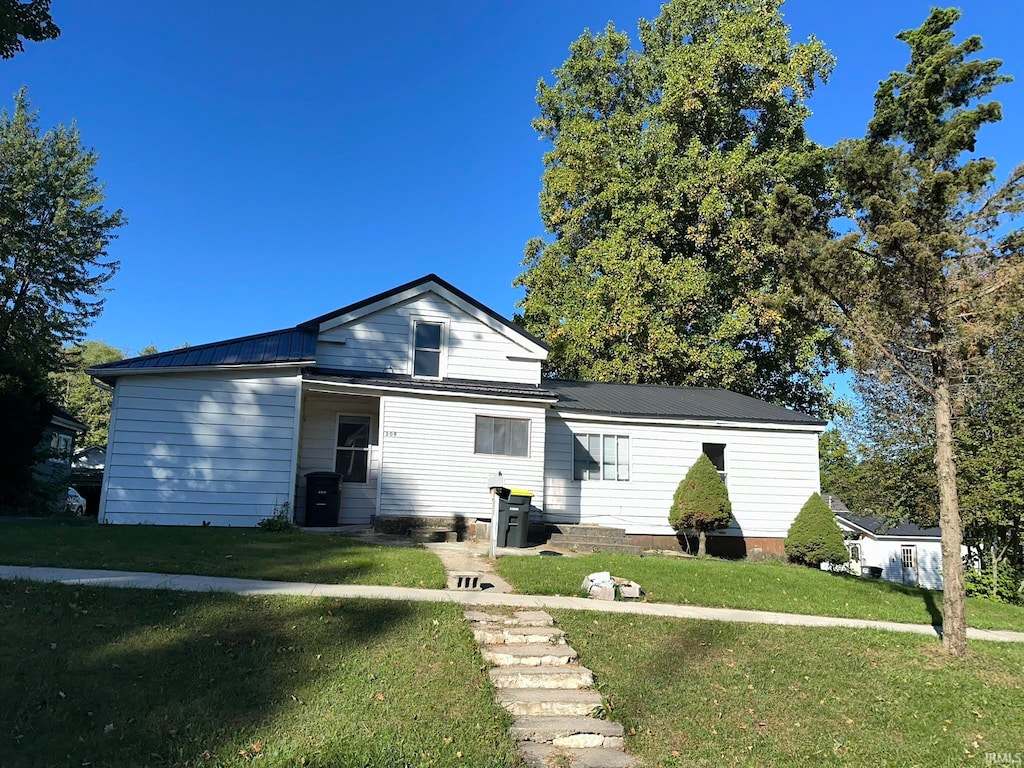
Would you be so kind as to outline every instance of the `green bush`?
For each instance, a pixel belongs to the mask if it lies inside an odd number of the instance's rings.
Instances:
[[[1024,594],[1021,590],[1022,582],[1024,575],[1009,562],[1004,562],[999,565],[998,572],[998,585],[993,595],[993,579],[991,569],[991,562],[983,562],[982,568],[978,571],[971,563],[966,563],[964,569],[966,595],[1010,604],[1024,605]]]
[[[257,523],[257,527],[264,531],[271,532],[293,532],[298,530],[298,526],[292,521],[291,511],[289,502],[285,502],[276,505],[272,516],[261,520]]]
[[[675,491],[673,502],[669,515],[669,523],[676,530],[696,530],[699,535],[698,555],[704,555],[706,551],[706,532],[726,528],[731,524],[731,503],[728,496],[728,491],[717,470],[706,455],[702,454],[697,461],[693,464]]]
[[[791,561],[817,567],[824,562],[839,564],[849,561],[849,554],[844,544],[842,532],[831,509],[818,493],[814,493],[804,505],[791,526],[784,543],[785,551]]]

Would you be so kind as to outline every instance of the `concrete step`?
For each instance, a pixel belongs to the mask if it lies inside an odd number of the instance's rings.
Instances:
[[[594,684],[592,671],[584,667],[573,664],[556,666],[513,666],[495,667],[489,670],[489,675],[494,686],[498,689],[574,689],[587,688]]]
[[[589,540],[596,539],[606,539],[614,541],[624,541],[626,536],[625,529],[621,528],[609,527],[593,525],[558,525],[558,530],[554,535],[561,535],[568,539],[575,538],[584,538]]]
[[[595,708],[602,706],[602,699],[598,691],[579,689],[557,689],[524,688],[520,689],[504,689],[497,692],[497,701],[515,716],[539,715],[556,716],[584,716],[591,715]]]
[[[518,741],[523,741],[550,744],[557,747],[580,748],[609,747],[623,749],[623,726],[616,722],[581,716],[520,716],[513,722],[509,734]]]
[[[554,622],[553,617],[543,611],[518,611],[511,616],[480,611],[464,611],[464,617],[470,621],[474,628],[482,624],[510,627],[534,627],[553,626]]]
[[[548,542],[549,546],[576,552],[600,552],[638,555],[642,555],[642,549],[638,546],[626,543],[616,543],[606,539],[575,539],[565,540],[558,538],[559,534],[554,534]]]
[[[554,747],[553,745],[530,742],[521,742],[518,746],[527,768],[560,768],[565,765],[574,768],[641,768],[642,764],[638,759],[620,750],[613,748],[589,748],[575,749]]]
[[[565,644],[564,633],[561,629],[553,627],[507,627],[488,624],[478,624],[473,630],[474,637],[477,643],[482,645],[539,643],[550,644]]]
[[[566,665],[577,659],[577,652],[566,644],[538,643],[528,644],[500,644],[485,646],[480,650],[484,660],[497,667],[521,666],[557,666]]]

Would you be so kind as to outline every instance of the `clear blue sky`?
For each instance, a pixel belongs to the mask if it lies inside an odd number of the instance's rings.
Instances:
[[[133,352],[150,342],[163,349],[289,326],[433,271],[509,317],[520,294],[512,288],[527,238],[542,233],[537,210],[544,146],[531,129],[536,81],[565,60],[569,43],[586,27],[598,29],[611,19],[635,39],[637,17],[657,15],[659,2],[612,2],[608,0],[348,3],[193,0],[167,4],[121,0],[54,0],[53,13],[64,34],[56,41],[28,45],[25,53],[0,65],[0,96],[10,105],[10,95],[25,83],[45,126],[77,119],[85,141],[102,155],[98,173],[107,183],[109,205],[123,208],[131,221],[110,251],[122,263],[104,312],[89,335]],[[893,35],[924,21],[930,0],[862,0],[856,3],[791,0],[784,9],[795,40],[815,33],[839,58],[834,77],[812,100],[811,136],[822,144],[863,134],[877,81],[906,64],[907,50]],[[1018,0],[969,0],[957,31],[983,35],[987,56],[1002,58],[1019,81],[999,89],[1006,119],[982,134],[981,151],[999,160],[1002,174],[1024,159],[1019,140],[1024,134],[1024,5]]]

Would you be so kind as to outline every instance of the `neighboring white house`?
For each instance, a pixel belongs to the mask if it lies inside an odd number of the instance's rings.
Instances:
[[[876,568],[879,577],[892,582],[938,590],[942,589],[940,528],[923,529],[911,523],[904,522],[894,526],[879,518],[859,516],[852,513],[838,497],[830,494],[822,495],[834,512],[838,523],[843,532],[850,558],[850,565],[855,574],[862,574],[862,568]]]
[[[808,497],[819,489],[817,439],[826,422],[726,390],[573,382],[542,378],[546,345],[440,278],[430,275],[287,329],[110,363],[88,372],[115,387],[100,510],[101,522],[251,526],[288,502],[305,523],[307,473],[327,471],[343,475],[339,524],[374,522],[382,528],[399,521],[448,520],[471,534],[477,522],[491,519],[490,479],[500,471],[507,484],[532,489],[534,516],[553,523],[586,523],[617,526],[638,537],[676,541],[666,519],[675,487],[703,450],[713,459],[728,484],[736,524],[722,534],[736,546],[779,552],[790,523]]]

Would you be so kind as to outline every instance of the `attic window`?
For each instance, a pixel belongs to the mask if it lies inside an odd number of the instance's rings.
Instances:
[[[430,378],[441,378],[441,356],[444,328],[442,323],[415,321],[414,329],[413,375],[417,377]]]

